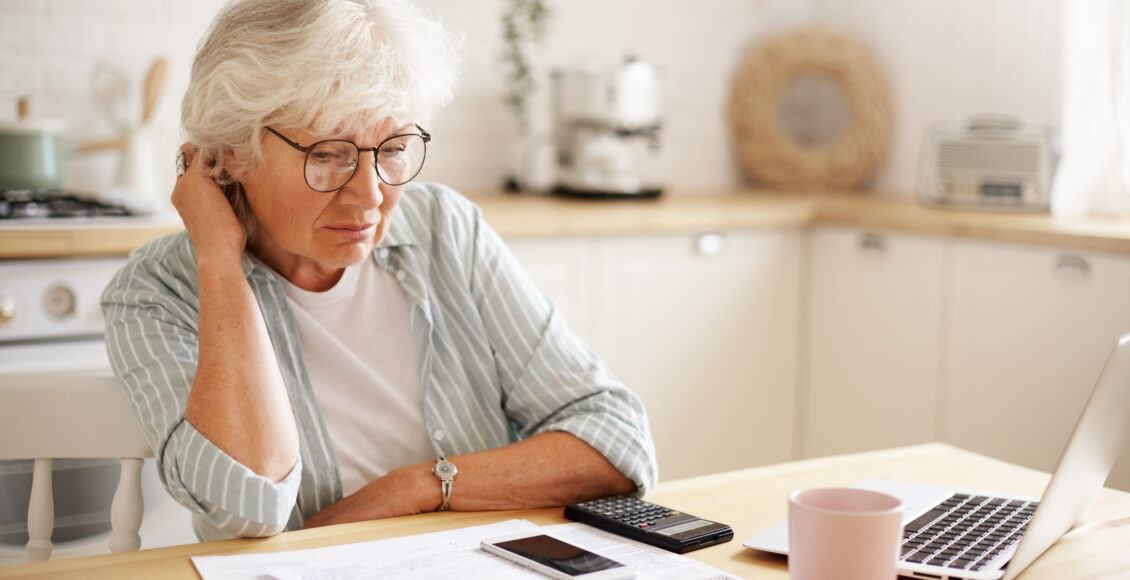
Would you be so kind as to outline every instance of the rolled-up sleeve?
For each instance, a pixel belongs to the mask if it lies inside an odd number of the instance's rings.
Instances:
[[[196,272],[188,269],[187,258],[174,254],[158,260],[139,251],[111,282],[101,297],[105,319],[107,348],[112,368],[124,387],[143,430],[158,459],[160,477],[171,496],[221,533],[234,537],[267,536],[283,531],[291,518],[298,491],[302,467],[300,458],[288,476],[278,483],[258,475],[223,452],[184,419],[188,396],[195,373],[198,354]]]
[[[522,437],[550,431],[565,431],[581,439],[601,453],[622,473],[637,484],[637,494],[644,495],[657,481],[656,456],[645,409],[639,397],[609,372],[604,364],[569,327],[552,302],[543,297],[499,237],[484,221],[476,208],[473,212],[472,289],[483,317],[504,390],[504,409]]]

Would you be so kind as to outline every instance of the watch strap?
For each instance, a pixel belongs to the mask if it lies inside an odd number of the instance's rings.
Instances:
[[[448,511],[450,508],[449,504],[452,490],[452,482],[448,480],[442,480],[441,483],[442,503],[437,507],[437,511]]]

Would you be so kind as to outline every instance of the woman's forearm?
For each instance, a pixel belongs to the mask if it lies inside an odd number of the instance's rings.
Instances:
[[[449,458],[460,470],[454,482],[450,505],[452,510],[469,511],[531,508],[563,505],[591,498],[632,492],[637,486],[621,473],[600,453],[577,437],[564,432],[550,432],[537,435],[501,448]],[[440,494],[438,481],[429,473],[437,498]]]
[[[186,420],[220,449],[256,473],[277,482],[284,478],[295,465],[298,455],[298,434],[286,389],[260,310],[238,260],[211,262],[201,256],[198,260],[199,288],[199,352],[197,370],[186,406]]]
[[[519,442],[495,449],[447,458],[458,467],[449,504],[451,510],[466,511],[518,509],[557,506],[584,500],[634,491],[637,486],[621,473],[599,452],[573,435],[562,432],[550,432],[533,436]],[[306,528],[434,511],[440,504],[442,498],[440,482],[431,472],[434,462],[425,462],[400,468],[368,484],[355,493],[322,510],[306,521]]]

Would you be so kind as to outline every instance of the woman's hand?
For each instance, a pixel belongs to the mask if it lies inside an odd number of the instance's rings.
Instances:
[[[184,174],[178,177],[171,198],[173,205],[180,215],[197,251],[198,260],[202,257],[239,264],[247,241],[247,234],[222,190],[207,173],[207,160],[197,160],[196,147],[189,142],[181,146],[187,168]]]

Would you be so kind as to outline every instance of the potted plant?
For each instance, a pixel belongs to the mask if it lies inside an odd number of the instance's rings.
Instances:
[[[544,40],[551,11],[546,0],[506,0],[502,16],[503,51],[501,57],[506,69],[506,91],[504,95],[504,103],[514,113],[521,135],[528,135],[530,130],[529,101],[538,88],[529,51],[534,45],[538,45]]]

